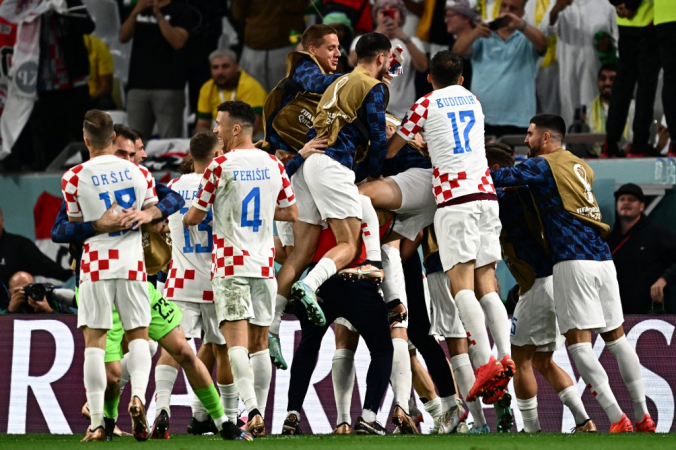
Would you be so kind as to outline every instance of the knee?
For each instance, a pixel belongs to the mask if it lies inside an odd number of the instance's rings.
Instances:
[[[190,361],[196,359],[196,357],[194,353],[189,345],[187,345],[187,340],[185,345],[181,346],[181,348],[176,352],[172,353],[173,359],[181,366],[183,366],[190,363]]]

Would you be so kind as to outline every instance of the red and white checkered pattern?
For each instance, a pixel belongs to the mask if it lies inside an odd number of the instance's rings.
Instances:
[[[237,276],[259,278],[274,278],[274,259],[273,220],[276,206],[283,208],[290,206],[295,203],[295,196],[284,167],[277,158],[259,150],[236,150],[213,160],[205,172],[200,184],[202,188],[193,202],[196,208],[206,211],[213,207],[213,228],[214,232],[212,256],[212,277]]]
[[[408,142],[419,132],[427,143],[434,170],[433,190],[437,203],[442,203],[451,199],[474,193],[495,192],[490,175],[486,175],[488,167],[485,154],[484,137],[484,115],[479,101],[471,92],[459,85],[455,85],[434,91],[421,98],[415,103],[402,122],[397,133]],[[474,116],[474,121],[471,125],[470,115]],[[463,151],[454,154],[454,149]],[[472,151],[466,152],[467,145]]]
[[[183,214],[178,213],[169,216],[168,221],[172,242],[172,261],[165,286],[165,297],[170,300],[203,303],[201,302],[213,303],[213,296],[211,282],[211,260],[212,222],[206,223],[198,227],[190,227],[188,236],[186,236],[186,230],[182,222]],[[170,181],[168,187],[179,193],[185,199],[185,207],[189,208],[198,192],[202,174],[190,173]]]
[[[85,221],[92,221],[100,218],[107,211],[107,202],[119,201],[115,211],[119,214],[123,208],[133,208],[139,210],[145,206],[157,201],[154,178],[146,169],[111,155],[102,155],[75,167],[64,174],[62,178],[62,192],[67,205],[67,212],[70,217]],[[146,280],[146,276],[141,236],[141,232],[137,230],[123,233],[99,234],[87,240],[81,264],[81,281],[94,281],[112,279]],[[119,202],[129,202],[124,205]]]

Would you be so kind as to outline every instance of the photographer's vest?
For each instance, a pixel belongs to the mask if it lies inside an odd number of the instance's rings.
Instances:
[[[292,80],[292,76],[300,60],[304,57],[309,57],[319,68],[322,74],[326,73],[314,56],[306,52],[292,52],[287,55],[286,62],[286,77],[280,81],[270,93],[266,99],[263,110],[263,115],[265,150],[269,150],[269,144],[267,140],[267,129],[268,119],[274,116],[271,126],[280,137],[284,143],[298,152],[305,144],[307,130],[311,127],[316,114],[317,106],[322,95],[304,90],[299,84]],[[291,94],[295,97],[287,104],[282,107],[282,101],[285,94]]]
[[[548,163],[552,172],[564,206],[546,210],[540,210],[541,214],[545,215],[563,209],[587,225],[595,229],[600,233],[601,237],[605,239],[610,230],[610,226],[601,222],[601,213],[592,190],[594,179],[594,172],[588,164],[571,153],[563,149],[559,149],[552,153],[542,156]]]

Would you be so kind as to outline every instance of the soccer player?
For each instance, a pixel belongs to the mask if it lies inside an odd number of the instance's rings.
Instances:
[[[462,86],[462,59],[448,51],[437,52],[432,61],[428,79],[435,90],[421,98],[414,104],[388,145],[388,157],[392,157],[419,132],[427,143],[433,167],[433,191],[437,205],[434,221],[443,268],[450,280],[452,293],[474,351],[474,362],[478,370],[476,382],[465,400],[470,401],[490,391],[497,380],[510,378],[516,368],[509,354],[509,324],[505,308],[495,289],[495,263],[500,260],[498,204],[486,161],[484,143],[484,116],[478,99]],[[500,362],[491,355],[488,337],[485,327],[487,322],[498,347]]]
[[[81,267],[80,302],[78,312],[78,327],[82,329],[85,339],[84,382],[91,414],[91,425],[84,440],[105,440],[103,413],[104,394],[106,387],[105,363],[106,331],[112,328],[112,305],[116,305],[129,345],[129,362],[133,388],[129,408],[134,436],[141,440],[147,439],[147,426],[144,407],[145,394],[151,367],[150,349],[148,343],[148,325],[150,321],[150,299],[145,285],[146,277],[140,231],[131,230],[122,232],[94,236],[85,242]],[[157,202],[154,179],[147,170],[114,156],[112,142],[115,137],[111,117],[102,111],[90,110],[85,116],[83,127],[84,139],[90,153],[90,160],[67,171],[62,178],[62,190],[66,203],[69,220],[75,222],[92,220],[99,217],[117,201],[119,208],[141,210],[149,208]],[[152,214],[137,214],[136,218],[139,224],[149,220]]]
[[[600,333],[612,355],[618,360],[621,374],[634,404],[637,431],[655,432],[655,425],[647,410],[644,387],[639,359],[624,335],[622,326],[623,316],[615,268],[609,248],[603,238],[609,233],[609,226],[601,222],[601,214],[592,189],[594,178],[593,170],[583,161],[561,147],[566,128],[563,119],[558,115],[542,114],[533,116],[525,139],[531,158],[516,166],[503,168],[492,172],[496,185],[503,187],[527,185],[534,197],[543,222],[546,239],[551,249],[554,299],[559,327],[568,342],[568,350],[587,386],[606,413],[611,423],[610,432],[633,432],[632,423],[621,409],[610,387],[607,375],[593,351],[591,342],[593,330]]]
[[[255,115],[251,107],[240,101],[220,104],[215,132],[222,136],[225,154],[214,159],[207,168],[200,183],[202,187],[182,221],[189,227],[201,224],[213,207],[212,285],[218,322],[228,345],[228,355],[237,390],[248,411],[247,430],[255,436],[262,436],[266,433],[263,415],[270,385],[272,371],[268,348],[268,329],[273,317],[277,285],[274,275],[274,243],[272,234],[273,220],[295,221],[297,217],[294,193],[283,165],[277,158],[254,148],[252,137]]]

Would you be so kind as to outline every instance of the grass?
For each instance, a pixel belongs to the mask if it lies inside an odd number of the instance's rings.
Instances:
[[[384,437],[368,436],[343,436],[317,435],[290,437],[282,436],[270,436],[250,443],[225,441],[213,436],[195,436],[175,433],[169,441],[150,441],[143,443],[138,443],[131,438],[117,438],[111,443],[104,444],[106,449],[122,449],[137,448],[170,450],[177,449],[221,449],[225,446],[240,445],[250,448],[309,449],[319,448],[324,449],[349,448],[353,450],[365,449],[370,450],[430,450],[441,449],[500,450],[525,449],[544,450],[558,448],[586,449],[601,450],[605,449],[616,450],[628,449],[633,450],[676,448],[676,434],[660,434],[652,435],[640,434],[612,435],[599,433],[594,435],[534,434],[513,433],[509,434],[434,436],[388,436]],[[42,449],[57,450],[83,446],[100,445],[80,443],[81,435],[52,435],[46,434],[8,435],[0,434],[0,449]]]

